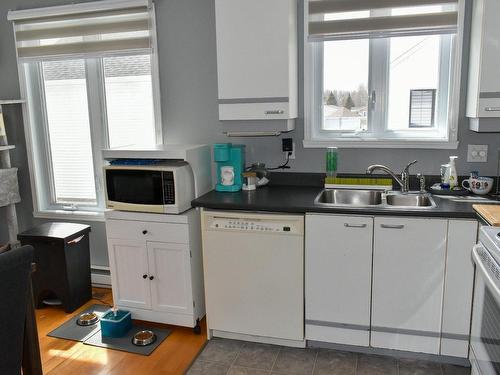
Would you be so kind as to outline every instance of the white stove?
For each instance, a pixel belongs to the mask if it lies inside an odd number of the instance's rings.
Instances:
[[[500,227],[483,226],[480,230],[479,235],[479,242],[483,244],[484,246],[497,262],[500,264]]]
[[[471,335],[470,359],[472,364],[472,375],[491,375],[500,374],[500,228],[483,226],[479,234],[479,243],[474,246],[472,253],[476,268]]]

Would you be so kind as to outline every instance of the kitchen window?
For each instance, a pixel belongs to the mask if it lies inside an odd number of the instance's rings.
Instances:
[[[449,0],[401,1],[364,0],[355,2],[326,0],[306,0],[305,65],[305,147],[384,147],[453,148],[457,147],[458,101],[460,82],[460,46],[462,27],[463,1]]]
[[[100,218],[104,207],[103,164],[101,153],[103,148],[133,145],[150,147],[162,142],[154,16],[154,6],[145,0],[134,0],[121,2],[104,0],[100,2],[9,12],[9,18],[14,22],[21,86],[26,102],[25,125],[31,175],[35,212],[37,217],[78,216],[84,219]]]

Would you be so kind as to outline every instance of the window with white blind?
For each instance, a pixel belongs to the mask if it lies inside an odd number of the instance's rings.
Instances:
[[[30,167],[34,190],[35,216],[51,216],[68,213],[85,217],[101,212],[104,206],[104,195],[101,152],[102,148],[135,145],[146,147],[161,143],[161,124],[159,102],[159,85],[155,39],[155,24],[153,4],[146,0],[106,0],[97,2],[9,12],[8,19],[13,20],[22,91],[27,100],[26,133],[28,146],[32,149]]]
[[[457,146],[458,102],[460,83],[460,55],[463,25],[464,0],[305,0],[305,118],[305,133],[304,146],[309,147],[337,146],[342,147],[384,147],[453,148]]]

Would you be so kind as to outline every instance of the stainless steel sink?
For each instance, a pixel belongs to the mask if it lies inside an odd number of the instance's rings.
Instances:
[[[362,206],[369,206],[378,205],[382,203],[383,192],[375,190],[360,190],[338,189],[327,189],[320,193],[315,200],[315,204],[332,206],[335,205]]]
[[[314,202],[316,205],[330,207],[368,208],[372,208],[388,210],[397,210],[402,208],[410,210],[426,210],[438,207],[431,195],[424,193],[405,193],[390,191],[388,192],[380,190],[334,189],[325,189],[317,196]]]
[[[404,207],[423,207],[421,208],[430,207],[437,207],[432,197],[426,194],[388,194],[386,197],[386,201],[387,205],[391,206]]]

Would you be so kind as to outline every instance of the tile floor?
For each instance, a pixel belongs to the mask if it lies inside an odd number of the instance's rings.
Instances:
[[[387,375],[470,375],[470,369],[462,367],[408,359],[398,359],[390,357],[360,354],[323,349],[299,349],[216,338],[209,342],[188,371],[186,375]]]

